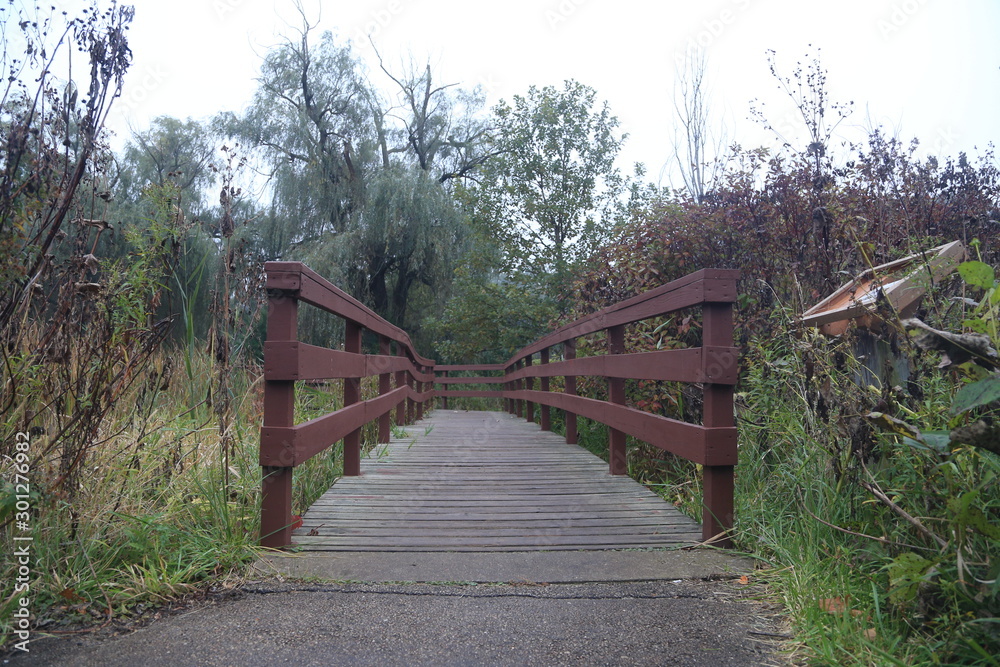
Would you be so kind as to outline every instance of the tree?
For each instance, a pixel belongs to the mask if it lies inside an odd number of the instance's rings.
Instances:
[[[710,118],[709,91],[705,81],[706,59],[703,51],[686,51],[684,57],[675,72],[674,107],[682,135],[678,138],[675,131],[673,156],[685,188],[695,202],[701,202],[707,193],[716,185],[727,163],[722,157],[725,143],[724,127],[717,140],[713,137],[709,124]]]
[[[209,129],[203,124],[190,118],[184,121],[168,116],[161,116],[154,119],[147,130],[133,132],[131,140],[126,145],[119,161],[119,195],[131,201],[138,201],[144,189],[150,185],[163,186],[170,182],[176,184],[182,196],[181,207],[189,217],[193,217],[204,210],[206,189],[214,182],[215,174],[211,167],[216,154],[215,145]]]
[[[616,135],[618,123],[606,104],[595,107],[596,91],[575,81],[566,81],[561,91],[552,86],[543,88],[531,87],[526,96],[515,95],[512,105],[502,101],[495,109],[496,125],[494,145],[497,155],[485,171],[482,185],[475,192],[475,214],[483,217],[492,234],[504,243],[508,255],[507,269],[528,271],[536,276],[553,275],[557,286],[564,287],[569,279],[571,265],[594,249],[609,226],[625,184],[613,164],[625,137]]]
[[[827,70],[822,66],[819,47],[814,55],[806,54],[807,63],[804,68],[801,62],[797,62],[791,76],[784,76],[779,73],[774,50],[768,50],[767,55],[769,69],[772,75],[779,83],[779,87],[793,103],[806,128],[808,141],[801,153],[809,157],[814,168],[813,183],[817,196],[827,183],[827,173],[830,169],[829,146],[834,130],[853,112],[853,101],[846,103],[833,102],[829,99],[826,82]],[[751,107],[751,112],[764,127],[770,130],[789,148],[793,145],[777,126],[766,118],[762,105]]]
[[[244,116],[226,115],[218,118],[217,127],[257,149],[256,157],[270,177],[269,208],[259,229],[266,256],[277,259],[303,259],[323,268],[323,272],[390,321],[408,328],[419,328],[420,321],[446,296],[457,257],[463,246],[464,223],[450,193],[455,182],[468,178],[481,164],[488,130],[478,113],[482,96],[447,85],[435,85],[430,67],[396,76],[383,67],[399,92],[396,102],[386,102],[383,93],[367,81],[362,63],[328,31],[314,41],[313,24],[304,16],[297,38],[288,40],[266,55],[257,94],[249,111]]]
[[[562,297],[569,292],[575,268],[609,236],[613,221],[631,204],[637,204],[647,193],[634,186],[630,203],[624,203],[625,182],[613,165],[624,137],[616,134],[618,122],[605,104],[596,106],[594,89],[568,80],[562,89],[530,87],[527,96],[515,96],[512,104],[502,103],[495,108],[494,156],[485,166],[476,185],[458,190],[472,223],[471,245],[460,265],[452,297],[433,324],[438,349],[451,361],[499,362],[544,331],[548,324],[567,306]]]
[[[456,84],[447,84],[435,87],[429,62],[420,72],[411,65],[406,75],[398,76],[390,72],[379,54],[380,67],[399,89],[398,96],[403,115],[395,114],[395,107],[382,112],[375,108],[376,127],[383,165],[387,167],[391,153],[411,153],[420,169],[433,174],[440,183],[469,177],[495,154],[483,149],[489,138],[490,126],[479,115],[484,99],[480,89],[469,92],[459,91],[451,97],[447,92]],[[401,125],[396,134],[399,145],[390,148],[385,120],[387,116],[394,116]]]

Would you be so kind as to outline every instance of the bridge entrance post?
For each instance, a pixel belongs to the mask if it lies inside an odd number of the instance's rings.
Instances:
[[[734,465],[706,465],[703,469],[703,540],[714,538],[723,533],[722,539],[714,543],[723,548],[732,548],[732,541],[728,534],[734,526]],[[703,423],[706,428],[735,426],[734,409],[734,385],[706,383],[704,389]],[[703,346],[729,347],[733,345],[733,307],[731,303],[708,303],[703,307]],[[730,362],[736,364],[735,356]],[[736,442],[730,445],[735,450]]]
[[[278,452],[264,452],[262,443],[261,459],[273,460],[278,457],[283,466],[266,465],[262,467],[262,486],[260,544],[265,547],[279,548],[291,545],[292,527],[292,483],[294,460],[294,451],[288,448]],[[263,431],[271,427],[286,428],[294,426],[295,389],[293,380],[265,380],[264,393]],[[297,341],[298,300],[293,296],[276,290],[269,293],[266,337],[268,341]],[[290,459],[286,462],[280,460],[282,456]],[[265,355],[265,369],[268,360]]]
[[[627,475],[626,445],[626,433],[609,427],[609,467],[611,475]],[[624,325],[608,327],[608,353],[613,355],[625,353],[625,329]],[[608,377],[608,399],[611,404],[625,405],[625,380],[621,378]]]

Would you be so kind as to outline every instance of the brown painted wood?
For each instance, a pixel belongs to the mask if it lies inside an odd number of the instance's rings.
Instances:
[[[389,445],[374,449],[362,463],[362,476],[341,479],[303,516],[303,526],[295,531],[294,542],[306,551],[525,551],[577,549],[670,548],[696,543],[700,534],[698,524],[631,478],[608,475],[606,463],[579,447],[566,444],[562,438],[508,414],[437,410],[421,423],[408,428],[408,437],[395,437]]]
[[[382,355],[370,355],[353,353],[314,346],[296,341],[267,341],[264,346],[265,360],[265,380],[313,380],[368,377],[401,370],[415,370],[413,363],[405,357]],[[430,374],[424,374],[424,380],[430,380]]]
[[[708,465],[703,470],[703,540],[723,537],[717,543],[726,549],[733,545],[728,533],[734,524],[734,466],[730,465]],[[703,423],[707,427],[735,429],[734,404],[734,386],[727,384],[710,383],[704,385]],[[703,311],[703,340],[708,345],[732,345],[733,327],[733,304],[705,304]],[[735,463],[737,452],[736,441],[724,445]]]
[[[510,393],[514,398],[529,398],[537,402],[546,401],[551,405],[600,422],[634,436],[659,448],[703,465],[736,465],[736,450],[735,446],[737,434],[735,427],[711,428],[679,421],[624,406],[616,405],[599,400],[553,392],[545,393],[520,391]]]
[[[532,354],[545,347],[551,347],[562,343],[569,338],[578,338],[614,326],[629,324],[677,310],[709,302],[722,302],[733,303],[736,299],[736,281],[739,277],[739,271],[715,269],[703,269],[659,287],[575,321],[557,330],[515,354],[515,360]]]
[[[436,365],[416,353],[407,334],[377,315],[299,262],[272,262],[265,265],[273,310],[268,320],[268,339],[265,345],[265,418],[261,433],[260,459],[270,491],[265,490],[261,525],[273,528],[270,546],[287,545],[292,468],[343,438],[345,475],[360,474],[360,428],[377,419],[379,442],[388,439],[389,413],[395,408],[397,422],[402,425],[422,419],[437,397],[479,396],[503,398],[507,410],[533,423],[536,403],[543,432],[551,427],[550,406],[565,410],[568,442],[575,440],[577,414],[609,425],[611,472],[625,474],[625,437],[626,433],[704,465],[705,505],[703,535],[709,538],[732,527],[733,466],[736,462],[736,433],[732,412],[738,357],[732,345],[732,309],[738,272],[706,269],[573,322],[516,353],[505,365]],[[462,497],[441,496],[454,509],[497,510],[490,494],[501,487],[507,491],[505,510],[514,515],[546,510],[570,499],[598,506],[613,494],[558,460],[538,451],[533,438],[512,437],[501,452],[491,451],[492,461],[517,471],[513,474],[494,472],[496,479],[470,476],[469,465],[455,462],[456,451],[423,447],[419,460],[412,457],[396,471],[395,481],[404,479],[407,472],[421,468],[465,475],[465,486],[453,485],[450,491]],[[704,385],[705,426],[680,422],[625,407],[624,382],[628,378],[693,382]],[[703,306],[704,348],[625,354],[624,326],[691,306]],[[344,378],[344,409],[298,425],[293,424],[294,381]],[[297,342],[293,306],[301,300],[345,319],[345,350],[329,350]],[[610,354],[576,360],[575,338],[607,329]],[[605,402],[576,396],[576,377],[582,375],[607,377],[609,401]],[[395,489],[394,484],[370,487],[369,493],[341,499],[346,509],[364,506],[373,513],[388,505],[377,494]],[[553,482],[535,477],[534,468],[525,469],[519,456],[521,445],[532,455],[531,464],[564,475],[562,491],[543,493]],[[379,355],[361,354],[361,330],[368,329],[379,337]],[[378,399],[360,401],[361,378],[378,376]],[[550,377],[565,377],[565,393],[550,392]],[[477,389],[451,390],[452,385],[502,385],[497,390]],[[451,370],[490,374],[484,377],[446,377]],[[551,347],[563,345],[563,361],[550,361]],[[471,543],[451,545],[459,549],[483,546]],[[540,379],[540,391],[533,390],[535,377]],[[553,548],[571,548],[557,540]],[[541,364],[531,362],[538,352]]]
[[[437,384],[447,385],[452,384],[502,384],[507,380],[502,377],[438,377],[433,381]]]
[[[499,390],[490,391],[488,390],[437,390],[435,395],[443,397],[471,397],[494,398],[503,398],[505,394]]]
[[[391,426],[390,411],[387,411],[378,417],[378,430],[377,443],[388,443],[391,438]],[[385,364],[385,367],[380,369],[378,384],[379,395],[383,396],[387,394],[391,391],[391,364]],[[381,358],[388,359],[397,359],[394,357],[390,357],[392,340],[385,336],[379,336],[379,351]]]
[[[626,432],[609,425],[608,433],[609,443],[609,470],[612,475],[627,475],[626,440]],[[609,328],[607,332],[608,340],[609,365],[613,365],[614,357],[625,353],[625,325],[617,325]],[[623,378],[611,376],[607,378],[608,392],[608,402],[615,405],[625,406],[625,382]]]
[[[469,372],[493,372],[504,373],[505,366],[497,364],[481,364],[459,365],[443,365],[436,365],[435,369],[440,371]]]
[[[277,548],[289,544],[291,537],[292,482],[294,461],[279,445],[267,444],[261,436],[260,457],[265,459],[265,448],[267,448],[268,462],[262,469],[262,482],[261,519],[259,540],[262,546]],[[294,423],[294,382],[286,380],[280,381],[265,381],[264,394],[264,409],[262,429],[291,427]],[[297,339],[297,324],[298,302],[294,297],[286,293],[271,291],[269,295],[269,316],[267,322],[267,339],[292,342]]]
[[[613,355],[605,355],[551,362],[546,366],[532,366],[511,375],[511,379],[528,376],[538,377],[577,376],[589,376],[702,383],[709,382],[725,384],[735,384],[738,378],[738,355],[735,347],[694,348]]]
[[[402,343],[407,350],[406,354],[419,364],[430,365],[434,362],[420,356],[413,346],[408,335],[400,329],[381,318],[358,301],[327,281],[301,262],[265,262],[266,288],[295,291],[298,299],[354,322],[364,328]]]
[[[360,425],[345,435],[343,441],[343,471],[345,476],[355,476],[360,474]],[[362,326],[350,320],[345,320],[345,341],[344,345],[346,353],[360,354],[362,342]],[[343,384],[343,404],[345,408],[360,402],[361,388],[360,378],[345,378]]]
[[[569,444],[576,444],[578,440],[578,426],[576,414],[568,410],[564,410],[566,429],[565,441]],[[563,355],[566,363],[571,364],[576,358],[576,340],[571,338],[567,340],[563,343],[564,350]],[[575,375],[564,375],[565,394],[571,396],[577,395],[577,379]],[[573,372],[570,368],[566,372]]]
[[[540,405],[540,416],[539,423],[543,431],[551,431],[551,427],[550,406],[544,403]],[[540,364],[544,367],[550,363],[550,348],[544,348],[540,353]],[[546,393],[550,391],[550,376],[544,376],[540,378],[540,390]]]

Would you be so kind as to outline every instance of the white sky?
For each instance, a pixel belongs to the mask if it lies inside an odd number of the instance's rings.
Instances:
[[[775,125],[800,125],[768,69],[764,51],[775,49],[780,70],[789,75],[810,44],[821,47],[832,100],[855,102],[856,113],[842,126],[838,136],[857,139],[863,127],[879,122],[907,141],[916,135],[931,152],[953,155],[996,140],[1000,108],[1000,3],[995,0],[671,0],[660,2],[629,0],[508,0],[488,3],[469,0],[303,0],[310,16],[321,16],[320,28],[354,40],[377,82],[383,80],[365,36],[370,32],[390,65],[411,54],[419,62],[430,60],[439,81],[485,86],[491,104],[526,91],[529,85],[559,84],[569,77],[595,88],[630,135],[622,154],[623,169],[635,161],[644,161],[654,181],[669,156],[675,121],[671,98],[676,57],[693,43],[706,48],[714,108],[728,126],[728,137],[750,147],[774,142],[748,116],[750,99],[760,98]],[[112,126],[127,136],[127,122],[141,130],[157,115],[206,118],[221,110],[240,110],[250,101],[262,54],[300,24],[291,0],[133,0],[137,14],[129,35],[135,59]]]

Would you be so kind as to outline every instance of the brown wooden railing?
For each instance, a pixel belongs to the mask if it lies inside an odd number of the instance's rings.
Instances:
[[[737,462],[737,434],[734,422],[733,393],[738,374],[738,355],[733,343],[733,304],[736,299],[737,271],[707,269],[700,271],[570,323],[516,353],[507,363],[493,366],[437,366],[435,370],[502,372],[502,390],[450,390],[447,379],[438,377],[435,382],[446,386],[435,393],[444,398],[455,395],[504,398],[508,412],[534,422],[536,404],[541,430],[551,430],[550,407],[564,410],[566,419],[566,441],[577,442],[577,415],[609,426],[609,464],[611,475],[626,475],[625,437],[630,435],[703,466],[703,539],[729,546],[728,532],[733,526],[734,467]],[[625,379],[674,381],[703,384],[704,403],[702,424],[690,424],[625,406]],[[625,326],[692,307],[702,307],[702,347],[627,354],[625,348]],[[608,354],[576,359],[576,339],[602,331],[607,331]],[[578,376],[598,376],[608,379],[608,401],[577,396]],[[549,391],[551,377],[564,377],[564,392]],[[497,377],[461,378],[462,383],[497,383]],[[552,361],[552,350],[559,348],[563,355],[559,361]]]
[[[396,423],[403,424],[422,418],[425,407],[433,398],[434,362],[418,355],[408,336],[299,262],[267,262],[265,268],[269,302],[264,358],[265,374],[264,412],[260,446],[260,462],[263,472],[260,543],[264,546],[281,547],[291,544],[292,518],[292,470],[297,466],[343,439],[344,443],[343,475],[360,475],[360,435],[363,424],[378,420],[378,442],[390,441],[390,413],[395,410]],[[297,425],[294,421],[295,381],[343,379],[343,409]],[[344,350],[335,350],[306,344],[297,340],[298,303],[306,303],[345,319]],[[378,398],[361,401],[361,380],[378,375]],[[379,355],[361,354],[363,330],[368,330],[379,338]]]
[[[291,544],[291,479],[293,467],[344,439],[344,475],[360,474],[360,428],[367,422],[379,420],[379,442],[389,441],[389,415],[394,408],[398,424],[420,419],[428,402],[440,396],[446,409],[448,397],[490,397],[502,399],[507,411],[533,422],[537,405],[542,430],[551,430],[551,407],[565,411],[567,443],[577,442],[577,415],[609,426],[610,474],[626,475],[625,438],[630,435],[703,466],[703,538],[727,547],[733,522],[733,484],[737,453],[732,392],[738,375],[737,352],[733,344],[733,310],[738,272],[707,268],[571,323],[517,352],[507,363],[495,365],[437,365],[417,354],[405,333],[384,320],[298,262],[270,262],[265,265],[270,303],[265,351],[265,399],[260,458],[264,474],[261,525],[261,545],[279,547]],[[691,424],[625,406],[625,379],[676,381],[703,384],[704,403],[702,424]],[[702,307],[702,347],[627,354],[625,347],[625,327],[631,324],[692,307]],[[344,378],[344,408],[300,425],[293,424],[294,381]],[[297,305],[301,300],[345,319],[345,350],[341,351],[309,346],[297,340]],[[606,330],[608,354],[576,359],[576,339]],[[577,378],[581,376],[605,377],[608,384],[608,401],[577,396]],[[360,378],[379,376],[379,397],[360,402]],[[380,355],[361,355],[361,333],[366,328],[379,337]],[[551,377],[564,377],[564,392],[549,391]],[[498,385],[497,389],[451,389],[465,384]],[[478,376],[449,376],[453,373],[492,373]],[[561,352],[561,359],[553,360],[553,351]],[[395,389],[389,384],[395,373]]]

